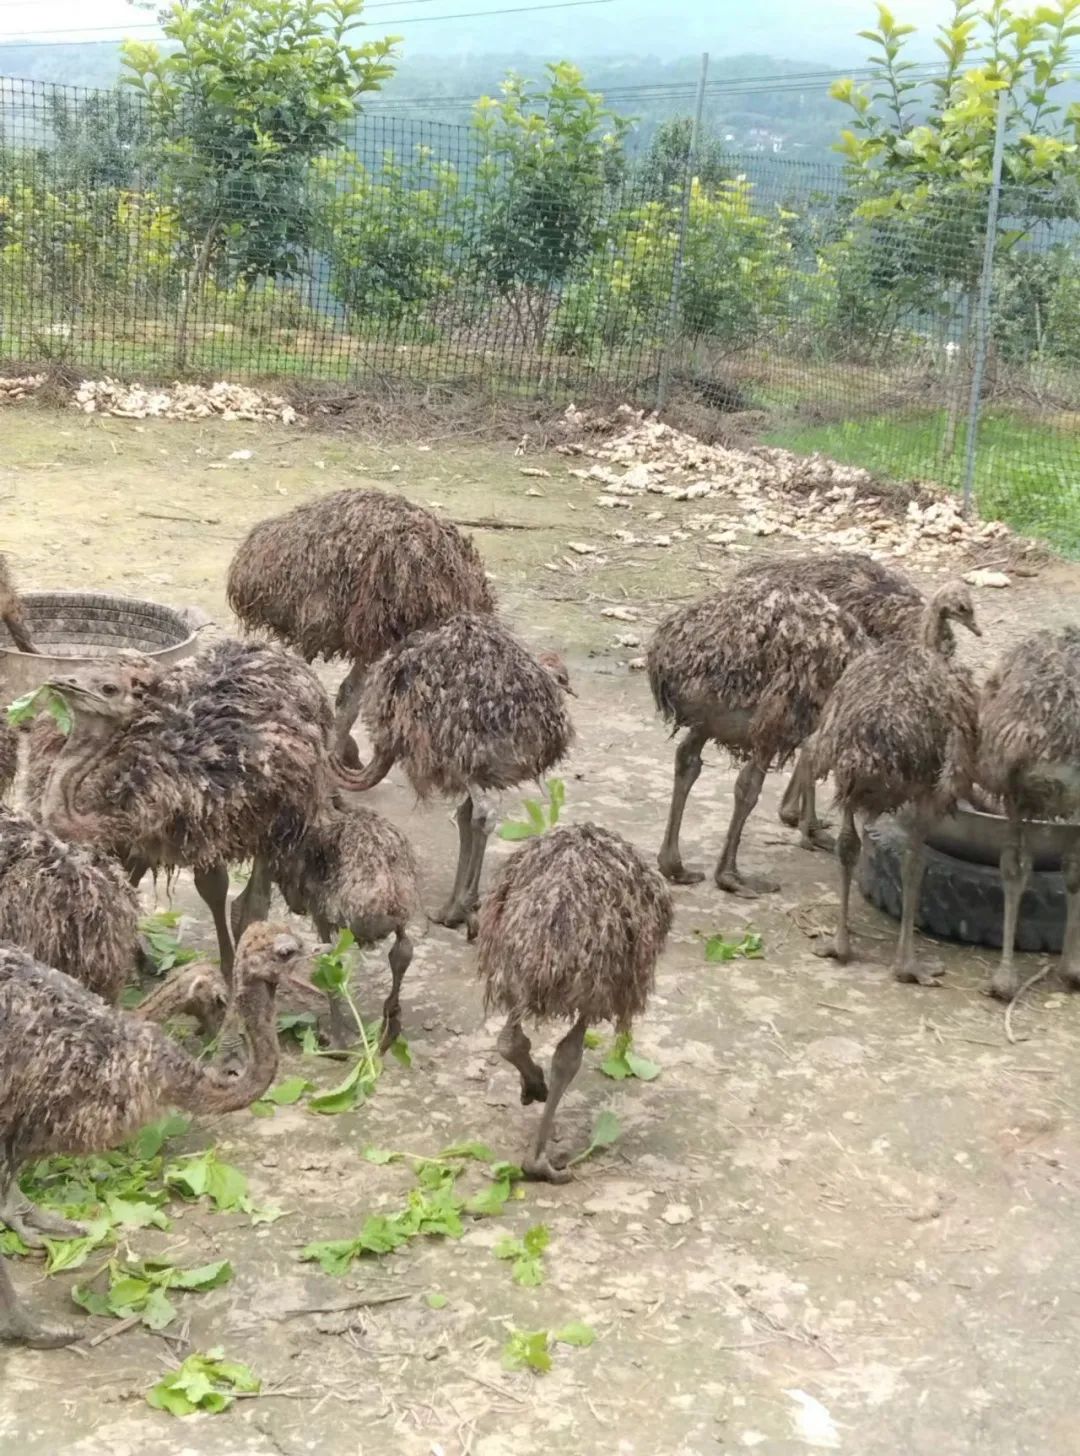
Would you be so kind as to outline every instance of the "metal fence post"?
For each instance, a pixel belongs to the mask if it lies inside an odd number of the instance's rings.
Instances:
[[[981,399],[990,334],[990,316],[993,288],[993,271],[1000,197],[1007,110],[1010,94],[1008,88],[1003,88],[999,94],[982,266],[975,316],[975,345],[966,434],[963,488],[963,511],[966,516],[971,512],[977,453],[977,439]]]
[[[702,119],[709,60],[709,54],[703,52],[694,115],[690,136],[676,249],[673,265],[671,290],[669,300],[667,329],[657,377],[656,408],[661,410],[666,402],[670,385],[671,355],[673,343],[678,326],[678,310],[692,187],[697,158],[697,151]]]

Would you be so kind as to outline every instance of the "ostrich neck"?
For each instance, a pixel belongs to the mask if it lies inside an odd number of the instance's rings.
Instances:
[[[206,1114],[236,1111],[247,1107],[264,1093],[276,1074],[278,1063],[278,1044],[274,992],[262,982],[243,987],[237,994],[236,1007],[248,1036],[251,1054],[240,1076],[227,1076],[216,1068],[192,1061],[184,1083],[173,1091],[177,1105],[189,1111]]]
[[[115,730],[105,731],[100,723],[81,724],[77,718],[49,776],[43,796],[41,813],[44,824],[62,837],[73,839],[90,839],[99,836],[103,825],[103,815],[82,813],[77,806],[77,798],[80,788],[107,752],[116,734]]]
[[[926,607],[923,617],[921,639],[923,646],[938,653],[945,653],[950,634],[946,614],[943,608],[932,601]]]

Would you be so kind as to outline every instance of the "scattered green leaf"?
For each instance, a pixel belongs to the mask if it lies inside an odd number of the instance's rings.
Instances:
[[[155,1330],[165,1329],[175,1316],[175,1308],[167,1297],[165,1290],[204,1291],[218,1287],[232,1279],[232,1266],[225,1260],[187,1270],[180,1269],[162,1261],[111,1261],[106,1266],[107,1278],[105,1290],[93,1288],[93,1284],[75,1286],[71,1291],[74,1301],[93,1315],[123,1318],[138,1315],[144,1324]]]
[[[181,919],[179,912],[163,911],[143,918],[139,923],[139,930],[145,943],[148,956],[157,975],[163,975],[175,968],[198,960],[198,953],[182,946],[177,932]]]
[[[599,1033],[593,1029],[589,1029],[585,1031],[584,1040],[584,1044],[587,1049],[597,1049],[601,1046],[602,1039]]]
[[[549,1349],[549,1334],[544,1330],[531,1332],[512,1330],[503,1351],[502,1362],[505,1369],[512,1370],[527,1368],[542,1374],[549,1371],[553,1365]]]
[[[445,1308],[448,1303],[448,1299],[446,1295],[436,1292],[428,1292],[425,1297],[426,1302],[429,1308],[433,1310],[439,1310]]]
[[[598,1150],[612,1145],[620,1136],[620,1127],[617,1119],[611,1111],[603,1111],[598,1115],[589,1144],[585,1150],[569,1160],[568,1166],[585,1160]]]
[[[539,1224],[530,1228],[521,1239],[506,1236],[496,1245],[494,1251],[495,1257],[504,1260],[513,1259],[512,1277],[517,1284],[528,1287],[536,1287],[544,1281],[542,1257],[550,1241],[550,1233],[545,1225]]]
[[[273,1115],[273,1107],[278,1106],[290,1106],[295,1104],[312,1085],[306,1078],[295,1076],[286,1079],[270,1088],[262,1099],[252,1105],[252,1112],[261,1116]]]
[[[727,962],[737,958],[757,959],[763,957],[763,938],[760,933],[747,930],[740,939],[726,939],[720,932],[707,937],[705,949],[705,958],[707,963],[718,963]]]
[[[17,727],[36,716],[39,711],[47,711],[65,736],[71,732],[74,720],[71,707],[60,691],[48,685],[44,685],[17,698],[7,707],[7,721],[13,727]]]
[[[524,820],[506,820],[497,830],[497,836],[505,841],[518,841],[540,836],[558,824],[565,801],[565,785],[562,780],[553,778],[548,780],[545,786],[547,797],[546,803],[531,799],[523,799],[523,806],[526,816]]]
[[[212,1147],[202,1153],[191,1155],[167,1166],[163,1172],[166,1185],[193,1199],[207,1197],[218,1212],[241,1211],[251,1213],[253,1208],[248,1195],[248,1182],[246,1176],[237,1168],[220,1160]]]
[[[601,1073],[618,1081],[632,1076],[644,1081],[651,1081],[659,1075],[661,1069],[657,1064],[637,1054],[633,1049],[632,1035],[628,1032],[622,1032],[616,1035],[612,1048],[600,1066]]]
[[[224,1359],[224,1351],[219,1346],[205,1354],[196,1353],[189,1356],[178,1369],[168,1374],[148,1391],[146,1399],[151,1406],[177,1416],[185,1416],[200,1410],[218,1414],[231,1406],[237,1393],[252,1394],[260,1391],[261,1383],[248,1366]]]
[[[555,1342],[583,1348],[591,1346],[596,1341],[596,1332],[592,1327],[582,1321],[575,1321],[554,1332],[552,1337]]]

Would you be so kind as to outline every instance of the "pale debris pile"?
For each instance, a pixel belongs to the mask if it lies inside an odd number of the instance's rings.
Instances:
[[[776,447],[736,449],[706,443],[624,404],[608,420],[570,406],[564,416],[565,443],[556,447],[562,454],[587,456],[607,463],[574,470],[570,473],[603,488],[597,503],[614,508],[646,493],[682,500],[721,499],[739,512],[741,529],[758,536],[778,535],[842,549],[867,551],[874,555],[941,557],[1012,535],[1005,524],[964,519],[954,498],[945,496],[926,505],[910,501],[903,516],[876,489],[874,477],[861,468],[837,463],[817,454],[806,458]],[[721,531],[713,544],[728,545],[729,532]],[[606,425],[617,431],[606,438],[596,436]]]
[[[45,383],[47,378],[46,374],[9,377],[0,377],[0,404],[14,402],[25,398],[37,390]]]
[[[267,394],[243,385],[221,381],[210,385],[176,382],[169,389],[149,388],[139,384],[127,384],[108,378],[97,381],[84,380],[75,392],[74,403],[86,413],[97,413],[123,418],[160,418],[189,421],[214,417],[229,421],[277,422],[288,424],[302,422],[295,409],[279,396]]]

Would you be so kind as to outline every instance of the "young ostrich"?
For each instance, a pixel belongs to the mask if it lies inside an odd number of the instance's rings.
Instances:
[[[571,692],[562,660],[552,653],[536,659],[499,621],[464,613],[428,631],[417,633],[385,654],[368,675],[360,710],[375,750],[367,770],[356,776],[351,786],[364,790],[380,782],[399,760],[419,798],[437,791],[448,796],[463,796],[456,815],[459,834],[459,854],[453,890],[435,920],[451,928],[469,922],[476,907],[485,848],[496,819],[489,795],[541,777],[566,755],[574,734],[562,694]]]
[[[681,885],[701,882],[703,873],[683,866],[678,840],[686,801],[702,767],[701,751],[711,738],[743,763],[736,781],[733,812],[714,878],[720,889],[750,898],[779,889],[778,883],[766,877],[743,875],[737,867],[737,854],[743,830],[771,764],[785,762],[811,733],[827,697],[849,662],[867,648],[867,638],[855,620],[816,590],[744,579],[723,591],[678,610],[659,626],[648,651],[648,669],[654,700],[664,718],[687,731],[676,750],[674,786],[667,827],[657,861],[666,878]]]
[[[64,972],[109,1003],[116,1003],[136,963],[138,949],[137,904],[134,890],[116,862],[86,846],[69,843],[24,816],[0,807],[0,940],[19,947],[44,964]]]
[[[360,946],[372,946],[391,934],[395,938],[388,957],[393,983],[383,1009],[383,1028],[380,1049],[384,1051],[401,1035],[400,988],[414,951],[407,927],[419,904],[416,863],[410,843],[397,827],[380,815],[361,807],[345,807],[334,800],[313,819],[296,845],[283,854],[270,847],[269,870],[294,915],[311,915],[320,939],[331,944],[342,929],[349,928]],[[340,999],[331,998],[331,1040],[335,1046],[345,1045],[356,1029],[343,1023]]]
[[[37,651],[30,635],[22,605],[16,592],[4,557],[0,553],[0,619],[4,624],[18,651],[31,654]]]
[[[252,1056],[237,1077],[228,1077],[212,1065],[190,1058],[170,1036],[140,1018],[108,1006],[79,983],[13,947],[0,947],[0,1218],[32,1244],[35,1229],[63,1237],[78,1237],[80,1227],[25,1203],[15,1178],[24,1162],[57,1154],[86,1155],[118,1146],[169,1106],[209,1115],[243,1109],[263,1094],[275,1075],[278,1061],[275,998],[279,977],[300,953],[300,943],[282,926],[262,923],[247,930],[236,955],[234,1001],[245,1025]],[[0,1340],[47,1348],[69,1343],[76,1335],[39,1326],[17,1298],[4,1261],[0,1256]]]
[[[382,654],[411,633],[435,625],[460,612],[491,614],[495,604],[481,559],[473,543],[450,522],[406,499],[379,491],[348,489],[323,497],[256,525],[238,548],[228,571],[227,594],[231,608],[246,627],[271,631],[310,662],[316,657],[348,659],[352,665],[338,692],[334,749],[344,762],[358,767],[360,760],[351,732],[359,709],[366,671]]]
[[[478,970],[485,983],[485,1009],[497,1008],[508,1016],[497,1042],[499,1052],[520,1073],[522,1105],[537,1101],[546,1103],[531,1155],[522,1162],[527,1178],[566,1183],[570,1176],[562,1161],[546,1153],[560,1100],[580,1067],[586,1029],[599,1021],[612,1020],[618,1032],[629,1032],[653,988],[655,966],[673,921],[673,903],[668,889],[635,848],[618,835],[592,824],[555,829],[516,852],[501,868],[479,914]],[[574,1024],[554,1049],[549,1089],[521,1023],[525,1020],[571,1019]]]
[[[31,738],[30,801],[39,800],[43,822],[67,839],[89,842],[125,861],[136,884],[148,868],[192,867],[198,891],[213,913],[223,971],[228,975],[234,954],[226,913],[229,863],[257,856],[269,842],[284,848],[295,842],[315,807],[331,790],[335,768],[327,747],[332,710],[312,670],[280,647],[224,641],[164,672],[135,654],[96,663],[79,677],[54,681],[71,706],[75,725],[66,740],[49,720],[37,719]],[[246,900],[238,919],[241,931],[246,921]]]
[[[1003,955],[989,987],[993,995],[1010,1000],[1017,990],[1014,946],[1020,902],[1033,864],[1023,822],[1028,819],[1080,821],[1080,629],[1071,626],[1059,631],[1039,631],[1011,648],[987,681],[982,692],[976,777],[979,784],[999,800],[1009,823],[1009,838],[999,860],[1004,893]],[[1080,988],[1080,829],[1074,828],[1062,864],[1066,894],[1066,925],[1060,964],[1063,979],[1074,988]]]
[[[762,586],[801,587],[816,590],[856,620],[874,646],[894,642],[922,642],[926,599],[910,579],[900,571],[885,566],[863,553],[836,552],[822,555],[815,554],[783,556],[758,564],[748,564],[737,573],[735,580],[753,579]],[[815,786],[804,749],[783,793],[779,813],[780,822],[800,830],[800,845],[808,850],[836,848],[834,841],[816,815]],[[948,618],[941,618],[936,646],[943,656],[952,656],[956,645]]]
[[[836,846],[840,870],[840,915],[835,941],[816,952],[846,963],[851,957],[849,918],[851,883],[861,847],[854,814],[871,818],[904,810],[910,822],[902,870],[902,917],[893,972],[899,981],[936,985],[941,972],[921,966],[915,956],[914,927],[923,873],[925,834],[935,819],[952,810],[971,785],[977,734],[977,697],[970,673],[949,661],[940,646],[946,625],[953,620],[979,636],[969,590],[959,581],[942,585],[924,607],[921,640],[875,648],[850,664],[834,689],[805,753],[815,780],[832,773],[843,823]]]

